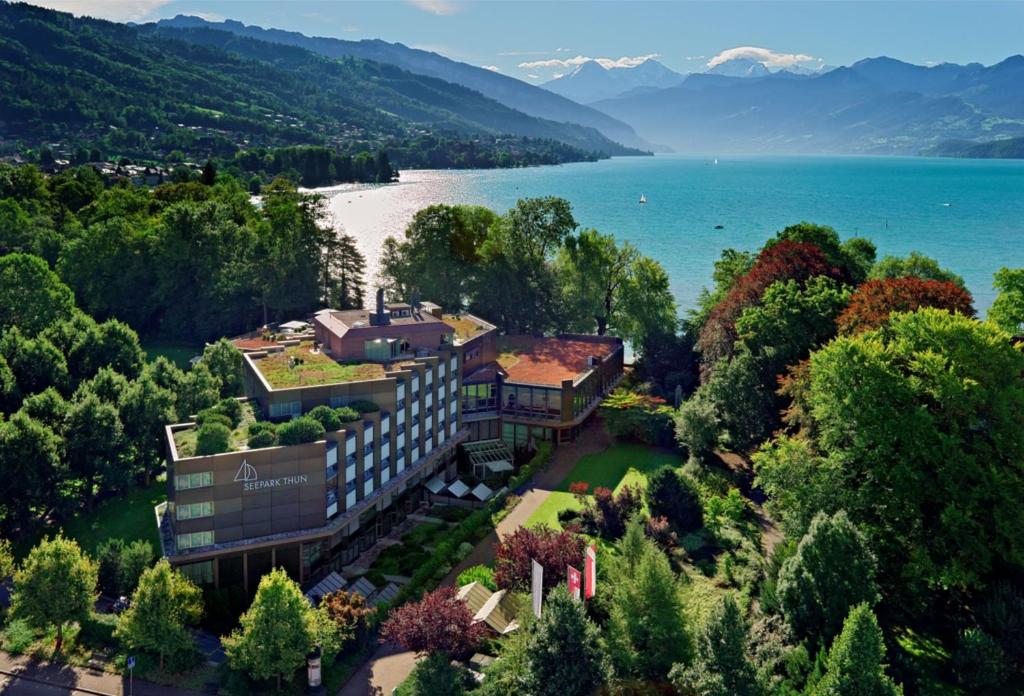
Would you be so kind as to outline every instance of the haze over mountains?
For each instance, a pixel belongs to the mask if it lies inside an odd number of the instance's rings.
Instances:
[[[654,59],[648,59],[633,67],[606,67],[595,60],[588,60],[566,74],[543,84],[544,88],[580,103],[585,104],[621,96],[634,90],[644,90],[648,91],[676,86],[684,80],[685,76],[670,69]]]

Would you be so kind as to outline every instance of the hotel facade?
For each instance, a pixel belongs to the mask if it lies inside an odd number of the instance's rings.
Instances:
[[[251,594],[263,573],[281,566],[297,581],[305,584],[332,570],[342,570],[428,498],[423,483],[436,477],[449,482],[457,476],[457,452],[466,442],[499,441],[511,449],[532,447],[539,440],[570,441],[623,373],[623,347],[619,338],[588,336],[546,338],[498,336],[495,326],[469,314],[447,315],[433,303],[385,305],[379,292],[376,310],[324,310],[314,315],[307,330],[281,337],[235,339],[243,354],[247,420],[287,421],[320,406],[356,408],[360,417],[312,443],[247,448],[240,433],[231,451],[208,455],[194,455],[196,422],[167,425],[168,501],[156,509],[163,555],[197,583],[220,587],[241,586]]]

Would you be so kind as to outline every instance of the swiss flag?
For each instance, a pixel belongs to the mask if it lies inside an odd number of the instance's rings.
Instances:
[[[581,592],[582,578],[581,572],[571,566],[567,566],[567,579],[569,595],[579,601]]]
[[[585,566],[584,570],[585,578],[585,587],[584,596],[587,600],[594,596],[596,589],[596,545],[591,545],[586,549]]]

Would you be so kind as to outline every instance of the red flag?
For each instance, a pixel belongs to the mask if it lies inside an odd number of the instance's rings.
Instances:
[[[584,570],[585,576],[585,587],[584,596],[587,600],[594,596],[596,589],[596,545],[591,545],[586,549],[585,566]]]
[[[574,568],[571,566],[567,566],[567,581],[569,594],[576,600],[580,599],[582,580],[582,576],[579,570]]]

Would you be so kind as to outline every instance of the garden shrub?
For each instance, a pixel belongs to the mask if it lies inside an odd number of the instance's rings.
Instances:
[[[15,654],[21,654],[27,651],[35,640],[35,632],[24,619],[16,619],[9,622],[4,629],[3,634],[2,646],[5,651]]]
[[[681,476],[670,466],[664,466],[650,476],[646,493],[647,503],[652,516],[665,516],[676,531],[682,534],[698,529],[703,525],[703,514],[697,490],[690,480]]]
[[[204,425],[214,423],[219,423],[230,429],[233,427],[230,417],[212,407],[203,410],[196,414],[195,422],[200,425]]]
[[[281,445],[293,445],[314,442],[322,438],[325,433],[324,426],[317,420],[309,416],[302,416],[278,425],[277,432],[278,439]]]
[[[98,545],[96,556],[98,564],[99,584],[102,591],[108,595],[115,597],[132,595],[143,571],[152,563],[154,555],[151,545],[147,541],[136,540],[129,544],[118,538],[111,538]]]
[[[348,406],[345,406],[333,409],[341,424],[358,421],[361,417],[360,412]]]
[[[249,447],[254,449],[273,446],[278,444],[277,429],[276,425],[267,421],[260,421],[251,424],[248,428],[248,437],[247,442]]]
[[[207,422],[200,426],[197,432],[196,447],[195,455],[199,456],[215,454],[230,451],[231,428],[220,422]]]
[[[372,401],[366,400],[355,400],[348,406],[361,414],[376,412],[380,410],[380,406]]]
[[[497,591],[497,585],[495,581],[494,572],[492,568],[484,565],[476,565],[463,570],[459,575],[457,579],[457,586],[461,587],[473,582],[477,582],[492,591]]]
[[[997,642],[985,632],[976,628],[969,628],[960,635],[953,658],[953,668],[958,682],[971,693],[984,693],[1001,686],[1009,678],[1010,669],[1005,653]]]
[[[320,405],[309,411],[306,415],[320,422],[326,432],[334,432],[341,429],[341,420],[335,410],[325,405]]]
[[[225,398],[216,404],[213,409],[229,418],[231,422],[232,427],[236,427],[241,422],[242,416],[242,404],[239,400],[232,398]]]
[[[632,440],[654,445],[662,445],[669,446],[673,444],[673,409],[661,398],[620,388],[615,390],[604,399],[601,406],[601,411],[606,428],[612,436],[621,439]]]

